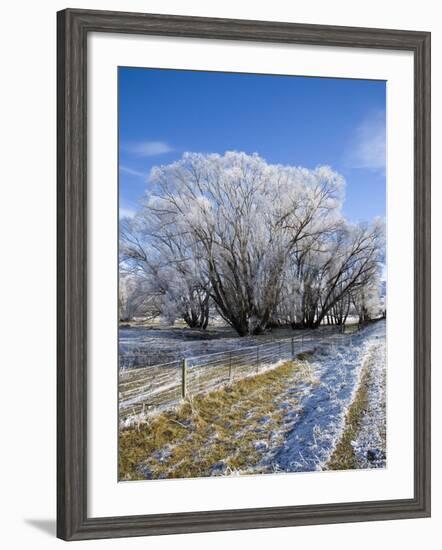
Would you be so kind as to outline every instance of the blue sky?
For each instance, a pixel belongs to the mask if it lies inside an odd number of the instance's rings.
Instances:
[[[385,116],[386,82],[380,81],[185,71],[119,67],[119,185],[120,215],[131,215],[137,207],[137,202],[149,185],[146,180],[152,166],[176,161],[185,151],[223,153],[228,150],[257,153],[269,162],[314,168],[319,165],[328,165],[343,175],[347,182],[344,215],[353,222],[371,220],[375,216],[385,216],[386,207],[385,154]]]

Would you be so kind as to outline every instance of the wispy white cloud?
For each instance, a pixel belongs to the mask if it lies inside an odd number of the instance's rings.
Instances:
[[[376,111],[367,116],[356,129],[353,144],[351,147],[348,162],[353,168],[363,168],[378,171],[384,171],[386,164],[386,136],[385,111]]]
[[[119,169],[121,173],[122,172],[132,176],[141,178],[146,179],[147,175],[146,174],[142,172],[123,165],[120,165]]]
[[[129,208],[121,207],[119,209],[119,217],[120,219],[125,218],[133,218],[135,215],[135,211]]]
[[[147,157],[161,155],[173,151],[173,149],[167,142],[159,141],[145,141],[143,142],[133,143],[125,146],[124,149],[128,152],[134,155],[142,157]]]

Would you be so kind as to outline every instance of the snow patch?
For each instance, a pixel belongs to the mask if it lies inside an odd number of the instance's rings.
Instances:
[[[300,408],[282,447],[264,458],[260,465],[266,464],[276,471],[293,472],[323,470],[344,430],[346,414],[358,388],[362,370],[367,362],[380,370],[385,369],[385,322],[382,321],[368,327],[353,337],[353,346],[343,345],[338,342],[333,345],[323,345],[316,351],[314,367],[318,382],[312,386],[304,388],[304,394],[301,398]],[[385,401],[385,396],[380,389],[386,386],[375,371],[372,378],[377,381],[373,384],[372,403]],[[364,431],[357,445],[361,450],[366,449],[368,434],[371,429],[372,417],[367,417],[364,421]],[[381,413],[375,412],[379,428],[383,425]],[[378,448],[370,443],[370,449]]]

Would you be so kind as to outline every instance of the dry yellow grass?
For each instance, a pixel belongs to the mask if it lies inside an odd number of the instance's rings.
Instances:
[[[280,443],[282,439],[281,426],[283,411],[280,405],[283,400],[292,409],[296,408],[297,399],[295,394],[286,392],[298,381],[308,379],[309,369],[307,363],[290,361],[270,371],[238,381],[227,387],[188,399],[178,408],[150,417],[140,426],[121,429],[119,441],[120,453],[119,474],[120,480],[196,477],[230,473],[251,468],[258,464],[265,450]]]
[[[347,413],[344,431],[327,465],[327,469],[332,470],[345,470],[358,468],[357,458],[351,443],[356,437],[358,433],[362,419],[367,410],[368,404],[368,395],[367,390],[370,376],[369,369],[365,368],[360,379],[360,384],[356,392],[355,397],[349,408]]]

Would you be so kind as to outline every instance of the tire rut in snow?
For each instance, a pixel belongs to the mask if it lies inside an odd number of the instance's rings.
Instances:
[[[355,393],[358,387],[362,368],[370,359],[376,348],[380,348],[375,362],[385,363],[385,346],[378,345],[385,340],[385,322],[381,321],[364,329],[353,338],[353,345],[321,346],[315,354],[315,366],[318,382],[301,404],[301,413],[286,438],[282,447],[273,458],[272,467],[274,471],[294,472],[323,470],[344,430],[347,411],[354,398]]]
[[[369,370],[369,381],[367,387],[368,408],[361,421],[357,436],[352,443],[353,451],[357,459],[358,467],[362,469],[373,468],[383,468],[386,464],[386,366],[385,355],[386,351],[385,341],[379,343],[373,353],[367,366]]]

